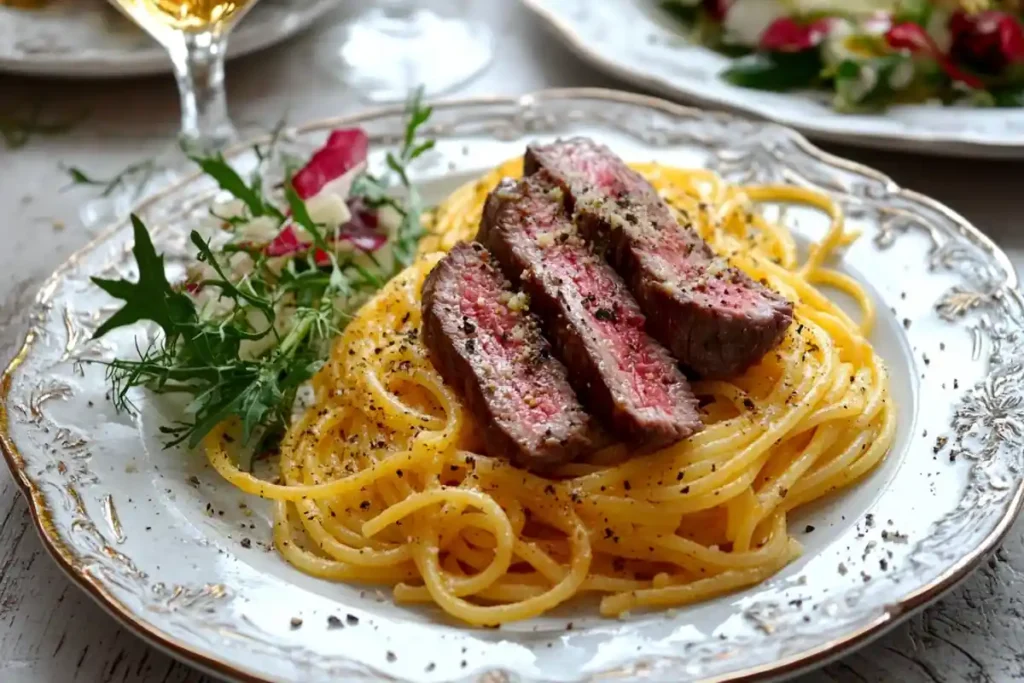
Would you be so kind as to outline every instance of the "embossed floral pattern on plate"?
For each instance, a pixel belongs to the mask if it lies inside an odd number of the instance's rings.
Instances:
[[[109,299],[87,281],[90,274],[130,273],[130,228],[114,225],[47,280],[32,309],[32,330],[22,352],[4,376],[0,434],[7,461],[32,500],[32,511],[48,547],[71,576],[130,627],[181,657],[226,675],[254,680],[581,681],[606,676],[624,680],[732,680],[793,671],[855,646],[950,587],[995,547],[1020,507],[1024,480],[1020,458],[1024,439],[1024,304],[1010,263],[987,238],[942,205],[904,189],[872,170],[825,154],[788,129],[610,91],[566,90],[507,99],[454,102],[437,107],[431,124],[439,145],[414,171],[429,200],[437,200],[459,183],[519,152],[526,141],[578,134],[597,136],[629,159],[709,166],[737,183],[797,183],[830,192],[863,235],[835,265],[867,281],[878,304],[879,322],[874,341],[892,373],[900,414],[899,438],[887,463],[859,484],[791,520],[792,530],[806,547],[805,556],[762,585],[690,608],[605,620],[584,600],[542,618],[493,630],[461,628],[430,608],[401,608],[373,587],[322,582],[300,574],[279,560],[269,547],[268,509],[236,492],[205,466],[201,455],[161,449],[156,429],[176,408],[139,394],[139,415],[116,415],[106,400],[102,369],[82,362],[132,352],[132,333],[115,334],[102,344],[87,341]],[[215,190],[206,178],[190,178],[138,207],[175,269],[186,248],[181,227],[202,213]],[[285,131],[288,152],[306,154],[335,125],[362,125],[374,141],[374,164],[403,131],[400,112],[384,110]],[[824,233],[825,220],[811,212],[786,208],[784,217],[805,244]],[[232,155],[242,167],[255,161],[246,149]]]
[[[717,75],[728,65],[728,58],[687,41],[678,23],[658,8],[658,0],[522,0],[581,56],[615,75],[676,98],[768,118],[793,127],[815,138],[884,149],[902,149],[931,154],[977,157],[1024,158],[1024,109],[992,109],[922,105],[893,107],[881,114],[840,114],[830,107],[828,93],[774,93],[741,88],[722,81]]]

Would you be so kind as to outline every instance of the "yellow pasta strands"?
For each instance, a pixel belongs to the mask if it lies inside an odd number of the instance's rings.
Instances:
[[[432,366],[419,336],[421,283],[447,248],[475,235],[486,195],[502,177],[521,175],[521,162],[512,161],[456,191],[437,209],[419,260],[364,306],[334,347],[330,361],[314,380],[316,402],[282,441],[279,484],[261,480],[235,467],[226,423],[206,438],[211,465],[241,490],[276,501],[274,539],[280,554],[301,571],[327,579],[391,584],[398,602],[434,602],[450,615],[474,625],[492,625],[534,617],[585,591],[601,594],[601,613],[610,617],[637,609],[685,605],[763,581],[800,554],[800,546],[787,532],[787,512],[856,481],[883,460],[894,438],[895,416],[885,368],[867,338],[874,320],[873,302],[857,281],[824,266],[832,254],[850,241],[840,208],[819,192],[787,186],[732,187],[710,171],[634,165],[719,254],[795,302],[795,321],[780,346],[747,372],[729,381],[697,381],[693,389],[702,399],[705,430],[655,454],[628,458],[630,444],[612,445],[586,462],[570,464],[546,478],[483,455],[481,428]],[[800,204],[825,212],[833,227],[804,264],[798,263],[796,243],[787,229],[760,216],[758,203]],[[838,288],[860,304],[859,321],[851,318],[817,289],[817,284]]]

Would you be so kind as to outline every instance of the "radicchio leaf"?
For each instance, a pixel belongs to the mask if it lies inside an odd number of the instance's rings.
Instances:
[[[358,249],[365,252],[375,252],[386,244],[388,238],[378,230],[379,223],[376,210],[366,204],[362,197],[350,197],[347,202],[352,218],[337,230],[336,234],[332,233],[326,236],[328,242],[348,242]],[[300,240],[294,225],[290,223],[266,248],[266,255],[273,257],[286,256],[307,251],[310,247],[310,243]],[[315,257],[317,265],[329,265],[329,256],[318,249]]]
[[[368,138],[362,129],[339,129],[331,133],[324,147],[313,154],[308,163],[292,177],[292,186],[300,199],[307,200],[318,195],[331,183],[365,163],[368,151]],[[372,252],[381,248],[387,242],[387,236],[379,233],[376,210],[366,204],[362,197],[350,197],[345,199],[352,217],[348,222],[326,237],[329,242],[348,242],[364,252]],[[290,222],[266,248],[266,255],[273,257],[286,256],[307,251],[311,244],[300,239],[294,224]],[[317,265],[328,265],[331,259],[319,248],[315,256]]]
[[[975,76],[965,72],[954,64],[940,49],[925,29],[916,23],[906,22],[893,26],[886,34],[886,40],[890,47],[899,50],[906,50],[915,56],[930,58],[940,65],[950,79],[961,82],[972,88],[979,89],[984,87],[982,82]]]
[[[808,23],[804,23],[788,17],[783,17],[776,20],[769,25],[761,36],[759,44],[760,49],[769,52],[801,52],[817,48],[827,36],[831,27],[831,22],[827,19],[821,19]]]
[[[1024,28],[1019,20],[1010,13],[998,11],[986,11],[974,14],[959,11],[951,18],[949,26],[952,38],[951,55],[961,63],[981,73],[996,75],[1003,73],[1007,67],[1024,61]]]
[[[331,133],[324,147],[314,153],[308,162],[292,179],[292,185],[301,199],[305,200],[314,197],[329,183],[366,161],[368,150],[368,138],[364,131],[357,128],[336,130]]]

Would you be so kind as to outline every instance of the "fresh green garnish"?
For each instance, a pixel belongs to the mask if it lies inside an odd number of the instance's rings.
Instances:
[[[163,257],[157,254],[147,231],[136,215],[131,216],[135,241],[132,249],[139,271],[139,280],[135,284],[125,280],[114,280],[92,277],[94,284],[113,296],[124,301],[125,305],[101,325],[94,333],[94,338],[101,337],[113,329],[142,320],[151,320],[160,326],[164,332],[166,345],[173,347],[183,331],[181,325],[195,318],[194,305],[188,296],[173,289],[166,279]]]
[[[133,198],[139,198],[153,177],[160,169],[156,159],[150,158],[129,165],[110,178],[98,178],[77,167],[60,164],[60,169],[68,175],[70,182],[66,188],[77,186],[90,186],[99,188],[99,196],[108,197],[122,187],[133,186],[132,191]]]
[[[172,159],[151,157],[128,165],[109,178],[102,178],[78,166],[67,165],[62,162],[58,164],[59,169],[68,176],[69,182],[61,191],[77,187],[98,187],[98,196],[106,198],[121,188],[129,189],[133,199],[140,198],[156,175],[178,161],[176,157]],[[268,144],[264,146],[256,145],[253,149],[261,165],[271,158],[276,150],[279,139],[287,123],[286,119],[282,118],[275,125],[271,131]],[[212,160],[204,160],[207,164]]]
[[[417,141],[417,131],[432,115],[432,107],[422,105],[422,89],[417,89],[406,104],[407,120],[402,147],[397,156],[389,153],[386,160],[389,168],[406,192],[405,201],[400,201],[388,193],[388,189],[393,183],[387,178],[378,178],[366,173],[355,181],[351,191],[353,195],[360,195],[374,208],[392,207],[401,218],[392,246],[395,263],[392,276],[413,262],[420,239],[424,236],[422,222],[423,204],[414,184],[410,182],[406,170],[410,163],[435,146],[435,140]]]
[[[284,221],[284,215],[263,196],[261,178],[257,173],[251,180],[251,184],[247,184],[241,177],[225,160],[218,151],[214,155],[205,157],[189,155],[190,159],[198,165],[207,175],[216,180],[220,188],[228,192],[245,204],[252,218],[269,215]]]
[[[195,446],[220,422],[236,417],[247,445],[257,440],[255,451],[279,437],[287,427],[299,388],[317,372],[328,355],[330,342],[342,330],[356,309],[411,260],[424,231],[420,223],[421,201],[407,174],[407,165],[433,146],[433,141],[417,141],[417,132],[430,115],[430,107],[422,107],[418,94],[410,100],[404,141],[399,154],[388,157],[389,177],[378,178],[363,173],[351,190],[373,207],[393,207],[403,219],[391,243],[397,264],[384,267],[369,254],[359,255],[337,248],[323,226],[316,224],[287,178],[283,187],[291,220],[312,236],[312,247],[276,258],[237,240],[218,247],[194,230],[191,234],[202,274],[188,281],[194,297],[167,281],[162,260],[141,220],[133,214],[134,254],[139,274],[137,282],[92,278],[95,284],[125,304],[98,329],[93,338],[141,321],[156,322],[162,333],[134,359],[119,359],[106,363],[114,404],[118,410],[132,410],[130,390],[142,385],[158,393],[178,393],[191,397],[181,420],[160,429],[172,444]],[[276,220],[279,232],[286,224],[285,211],[264,194],[262,180],[257,173],[247,182],[219,155],[192,158],[200,167],[245,206],[243,219]],[[404,200],[389,195],[391,174],[405,190]],[[262,163],[268,152],[257,151]],[[82,173],[81,182],[94,181]],[[246,266],[237,273],[239,260]]]
[[[1020,85],[1011,85],[1006,87],[995,88],[991,91],[992,105],[998,107],[1020,107],[1024,106],[1024,86]]]
[[[788,53],[776,53],[758,52],[734,61],[722,75],[725,80],[739,86],[755,89],[773,91],[784,91],[811,87],[820,81],[823,66],[821,58],[817,50],[807,50],[802,52]]]

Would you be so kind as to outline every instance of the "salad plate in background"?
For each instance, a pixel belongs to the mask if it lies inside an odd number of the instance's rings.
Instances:
[[[0,5],[0,72],[63,77],[119,77],[170,73],[171,64],[164,49],[149,36],[125,18],[107,0],[54,0],[34,7]],[[261,0],[232,34],[228,57],[244,55],[273,45],[308,27],[339,5],[338,0]]]
[[[794,127],[818,139],[870,147],[955,156],[1006,158],[1024,158],[1024,120],[1018,63],[1024,62],[1024,24],[1010,11],[1003,22],[994,13],[955,17],[954,11],[936,6],[958,6],[957,1],[932,3],[916,0],[735,0],[731,2],[704,0],[611,0],[599,4],[578,0],[523,0],[581,56],[617,76],[680,99],[761,116]],[[996,7],[994,2],[963,4]]]

